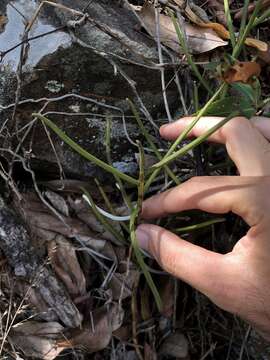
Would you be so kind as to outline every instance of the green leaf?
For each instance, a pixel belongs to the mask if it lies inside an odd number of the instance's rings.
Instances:
[[[139,265],[145,277],[147,283],[152,292],[159,311],[161,311],[162,307],[162,301],[159,293],[150,273],[144,261],[143,256],[140,249],[136,236],[135,226],[136,220],[138,216],[138,208],[135,208],[132,213],[131,215],[130,226],[130,234],[132,246],[134,250],[135,255]]]
[[[231,84],[232,88],[236,90],[238,92],[243,96],[247,97],[253,105],[256,101],[254,100],[256,99],[255,92],[252,86],[248,84],[245,84],[240,82],[236,82]]]
[[[121,172],[108,164],[97,158],[93,155],[88,152],[75,142],[69,137],[58,127],[52,121],[38,113],[34,113],[33,116],[39,119],[44,122],[46,126],[47,126],[52,130],[67,144],[74,150],[83,157],[88,160],[92,162],[96,165],[102,168],[106,171],[112,174],[117,176],[128,183],[129,183],[136,186],[139,184],[139,181]]]

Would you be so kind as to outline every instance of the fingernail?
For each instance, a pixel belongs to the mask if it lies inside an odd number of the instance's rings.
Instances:
[[[136,231],[136,236],[140,247],[146,250],[148,250],[148,245],[150,238],[149,233],[143,230],[139,227]]]

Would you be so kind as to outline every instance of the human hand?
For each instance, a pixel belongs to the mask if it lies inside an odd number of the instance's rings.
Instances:
[[[270,119],[257,117],[249,121],[244,118],[235,118],[211,136],[209,140],[225,144],[229,154],[239,170],[240,176],[196,177],[180,185],[161,194],[156,195],[144,202],[142,215],[144,219],[160,218],[169,214],[185,210],[196,209],[219,214],[231,211],[243,218],[250,227],[246,235],[239,240],[230,253],[224,255],[213,252],[188,242],[159,226],[147,224],[140,225],[137,230],[137,237],[141,247],[151,253],[165,270],[188,283],[206,295],[216,304],[225,310],[238,315],[254,326],[266,339],[270,340],[270,288],[269,284],[270,274],[270,153]],[[191,118],[185,118],[161,128],[160,133],[165,139],[172,140],[178,137],[191,120]],[[217,123],[222,118],[211,117],[201,118],[189,136],[198,136]]]

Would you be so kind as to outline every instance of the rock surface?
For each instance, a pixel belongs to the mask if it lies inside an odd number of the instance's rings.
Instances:
[[[50,99],[43,112],[78,143],[93,154],[104,159],[104,136],[107,116],[113,116],[112,135],[112,155],[115,166],[128,173],[135,173],[137,165],[133,154],[136,148],[129,143],[123,125],[123,114],[128,115],[129,109],[125,98],[129,97],[138,103],[138,99],[131,87],[135,85],[142,101],[152,116],[164,114],[164,108],[160,80],[160,72],[156,69],[151,69],[154,63],[158,63],[155,43],[145,34],[138,30],[138,21],[132,12],[117,1],[93,1],[88,8],[89,20],[83,24],[72,27],[72,21],[79,19],[69,11],[46,5],[29,33],[29,38],[68,25],[66,28],[29,42],[24,61],[23,68],[20,100],[25,100],[25,104],[18,105],[16,119],[19,130],[32,120],[32,113],[40,110],[47,103],[45,99]],[[12,115],[13,107],[6,109],[7,105],[15,102],[16,80],[14,72],[18,66],[20,55],[19,47],[5,55],[5,51],[20,42],[24,28],[24,18],[13,8],[12,3],[29,21],[38,5],[34,0],[1,1],[0,12],[7,16],[7,22],[0,36],[0,50],[3,56],[0,72],[0,119],[0,126]],[[58,165],[56,154],[66,173],[75,177],[86,178],[98,174],[96,167],[80,158],[56,137],[52,136],[55,153],[45,132],[40,124],[35,127],[35,131],[30,133],[24,143],[24,148],[30,156],[33,169],[40,169],[54,177],[58,176]],[[127,132],[132,140],[136,140],[139,134],[133,117],[125,117]],[[63,0],[58,3],[81,11],[89,3],[85,0],[75,1],[71,0]],[[172,105],[176,100],[176,93],[173,83],[168,89],[168,97]],[[38,102],[30,102],[26,99],[42,99]],[[130,84],[123,76],[130,77]],[[24,131],[19,134],[19,139],[23,137]],[[142,65],[134,65],[134,62]]]
[[[31,240],[23,222],[18,218],[18,214],[11,210],[0,196],[0,248],[3,252],[9,264],[18,280],[23,284],[23,292],[32,298],[36,299],[37,305],[43,304],[44,312],[43,317],[52,321],[58,320],[68,327],[76,327],[80,326],[82,319],[80,313],[73,303],[61,282],[59,282],[55,275],[45,264],[45,260],[38,256],[32,244]]]

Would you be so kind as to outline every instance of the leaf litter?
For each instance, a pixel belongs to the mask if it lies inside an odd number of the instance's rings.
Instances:
[[[144,355],[147,360],[165,356],[189,359],[189,347],[187,339],[181,329],[171,333],[170,323],[174,312],[175,300],[172,295],[174,291],[174,283],[172,279],[160,282],[161,297],[166,305],[162,310],[159,325],[153,325],[154,310],[148,287],[144,286],[140,290],[140,303],[136,305],[141,311],[136,311],[136,317],[127,309],[123,310],[122,301],[130,301],[140,281],[140,272],[131,261],[127,261],[127,251],[116,244],[114,238],[95,217],[81,197],[81,187],[89,188],[90,192],[100,200],[93,186],[85,182],[65,179],[43,182],[42,186],[46,188],[44,195],[60,216],[51,213],[37,196],[29,193],[24,195],[23,211],[26,221],[34,235],[36,245],[45,250],[48,260],[47,264],[64,286],[68,297],[75,305],[82,315],[83,319],[80,326],[73,329],[65,327],[59,322],[44,319],[50,319],[50,310],[47,303],[31,288],[28,292],[28,299],[36,306],[37,314],[33,314],[37,321],[27,320],[14,325],[10,334],[11,342],[27,356],[49,360],[55,359],[62,351],[77,348],[90,354],[107,348],[115,335],[123,339],[125,345],[131,342],[135,345],[137,336],[140,331],[151,334],[151,327],[157,327],[158,332],[167,334],[156,347],[150,335],[144,342]],[[217,1],[221,13],[215,12],[220,23],[210,22],[194,4],[185,3],[184,12],[188,20],[182,20],[183,30],[186,36],[190,53],[199,54],[228,46],[229,33],[225,26],[223,5]],[[256,61],[238,62],[230,66],[223,75],[227,83],[248,83],[252,78],[260,75],[261,67]],[[160,13],[160,39],[163,44],[180,54],[179,42],[170,16]],[[152,36],[156,38],[155,12],[152,5],[146,2],[140,14]],[[249,38],[245,43],[264,53],[267,44],[256,39]],[[125,358],[137,359],[135,351],[126,351]],[[115,213],[122,215],[127,209],[117,204]],[[112,223],[117,230],[123,232],[121,225]],[[183,1],[173,0],[176,5],[183,7]],[[248,88],[240,87],[240,91],[253,92]],[[139,324],[146,322],[146,328],[140,329]],[[131,334],[131,322],[135,327],[135,333]],[[5,25],[4,19],[0,19],[0,28]],[[209,5],[214,8],[213,0],[209,0]],[[149,163],[154,160],[149,157]]]

